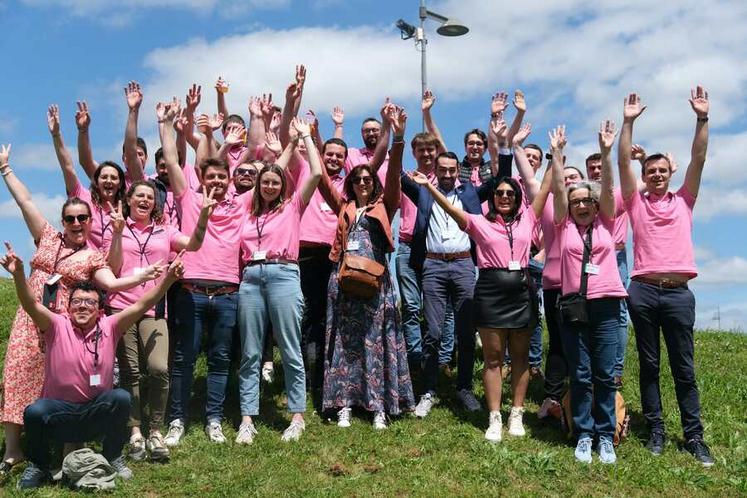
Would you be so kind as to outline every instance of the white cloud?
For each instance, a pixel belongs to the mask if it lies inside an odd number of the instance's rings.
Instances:
[[[747,303],[743,302],[726,302],[718,305],[712,305],[696,306],[696,320],[695,327],[698,329],[704,329],[732,331],[747,332]]]
[[[698,276],[696,282],[698,286],[722,286],[743,284],[747,284],[747,259],[739,256],[733,256],[718,258],[710,257],[705,262],[698,265]]]
[[[45,193],[32,193],[32,198],[33,202],[47,221],[59,229],[61,229],[61,209],[63,204],[66,200],[66,196],[58,195],[50,196]],[[9,199],[4,201],[0,202],[0,219],[22,219],[22,214],[14,199]]]
[[[711,219],[716,215],[747,215],[747,188],[736,188],[725,186],[718,187],[706,186],[701,187],[698,197],[694,212],[694,217],[696,221],[707,221]]]
[[[53,145],[49,142],[45,143],[32,143],[13,145],[11,152],[10,162],[17,167],[17,173],[23,176],[22,171],[26,169],[39,169],[53,171],[59,171],[59,163],[55,154]]]

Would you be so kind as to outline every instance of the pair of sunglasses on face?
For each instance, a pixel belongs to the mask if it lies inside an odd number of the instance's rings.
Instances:
[[[90,219],[90,216],[86,214],[80,214],[76,216],[74,215],[67,215],[63,216],[63,221],[68,224],[72,224],[73,223],[77,220],[78,222],[82,224],[86,222]]]

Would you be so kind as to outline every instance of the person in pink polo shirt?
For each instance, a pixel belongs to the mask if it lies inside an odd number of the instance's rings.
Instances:
[[[598,438],[599,459],[602,463],[611,464],[617,462],[613,442],[616,425],[615,412],[616,386],[614,380],[614,369],[618,340],[618,324],[620,300],[627,296],[617,269],[614,238],[615,214],[614,181],[610,156],[616,133],[614,125],[610,120],[601,124],[598,136],[602,163],[601,183],[581,181],[565,187],[562,159],[566,143],[565,129],[562,125],[550,133],[552,158],[555,243],[559,245],[562,295],[558,302],[561,322],[561,337],[570,375],[570,396],[574,430],[577,441],[575,456],[578,461],[589,464],[592,460],[592,439]],[[575,300],[580,311],[574,314],[569,311],[571,299]]]
[[[646,447],[655,455],[661,454],[666,443],[659,382],[660,368],[660,329],[663,334],[669,357],[685,440],[684,448],[705,466],[713,465],[714,461],[703,439],[703,428],[694,362],[694,342],[695,298],[688,286],[688,281],[697,275],[692,238],[692,216],[700,185],[707,150],[709,101],[707,92],[699,86],[691,91],[690,105],[697,116],[691,157],[682,186],[675,193],[669,190],[673,163],[663,154],[654,154],[645,158],[641,175],[647,191],[641,192],[637,189],[635,172],[630,165],[633,123],[645,109],[638,95],[630,94],[625,100],[623,125],[618,154],[622,196],[630,218],[633,234],[634,264],[629,287],[628,307],[635,331],[640,367],[641,405],[650,433]]]
[[[7,242],[8,253],[0,259],[0,263],[13,277],[19,301],[39,330],[45,346],[44,366],[45,379],[41,397],[25,409],[24,416],[29,463],[18,483],[18,489],[36,488],[50,480],[50,466],[49,447],[52,441],[83,443],[104,436],[102,453],[123,480],[132,478],[132,473],[125,463],[122,451],[126,438],[125,426],[130,404],[130,395],[124,389],[112,389],[115,348],[122,334],[162,297],[170,285],[181,276],[182,264],[178,259],[172,265],[163,281],[117,315],[104,316],[102,312],[104,304],[103,294],[89,282],[81,282],[72,286],[65,313],[55,313],[36,300],[27,284],[23,264]]]
[[[131,430],[129,457],[135,460],[144,460],[149,453],[152,461],[169,459],[169,451],[164,442],[160,429],[163,424],[169,388],[168,373],[169,334],[166,317],[166,301],[162,300],[124,334],[117,351],[121,377],[121,386],[131,394],[133,401],[129,423]],[[128,190],[124,210],[120,207],[112,213],[112,235],[104,238],[104,248],[108,253],[108,263],[116,273],[123,276],[135,275],[152,262],[170,260],[172,255],[184,250],[196,252],[202,245],[208,220],[215,202],[210,194],[203,193],[203,203],[198,222],[191,236],[187,236],[171,225],[164,222],[162,212],[156,205],[156,189],[152,182],[140,180],[133,183]],[[106,303],[111,313],[118,313],[135,302],[150,289],[158,285],[160,281],[154,280],[134,288],[109,295]],[[147,441],[140,432],[142,408],[146,405],[150,408],[150,431]],[[147,386],[148,399],[141,402],[140,390],[141,378]],[[140,372],[140,364],[147,365],[147,376]]]
[[[308,152],[310,172],[308,178],[290,197],[286,197],[286,182],[284,169],[275,164],[266,166],[260,171],[250,213],[241,233],[241,259],[244,266],[239,293],[239,325],[242,353],[239,371],[239,391],[242,420],[236,439],[237,444],[251,444],[256,433],[253,418],[259,414],[260,367],[267,325],[271,324],[281,354],[288,397],[288,409],[292,415],[291,423],[281,436],[283,441],[298,440],[305,427],[303,415],[306,408],[306,387],[304,365],[301,353],[301,321],[303,306],[298,260],[301,217],[314,193],[321,177],[321,161],[311,136],[310,125],[294,117],[292,124],[300,140],[304,141]]]

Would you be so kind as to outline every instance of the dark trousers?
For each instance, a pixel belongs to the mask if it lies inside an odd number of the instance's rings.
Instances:
[[[660,370],[660,328],[663,334],[668,353],[670,367],[674,382],[684,435],[686,440],[704,435],[700,417],[700,405],[694,365],[694,346],[693,331],[695,316],[695,299],[693,293],[686,287],[671,289],[662,289],[655,285],[632,280],[629,286],[628,310],[634,326],[640,366],[640,384],[642,409],[650,431],[665,433],[664,420],[663,422],[659,380]]]
[[[438,356],[446,313],[447,303],[451,300],[455,313],[455,329],[457,340],[457,366],[458,370],[457,389],[472,389],[475,347],[475,338],[473,320],[473,297],[475,282],[475,274],[474,265],[470,257],[447,262],[434,259],[425,259],[422,280],[424,304],[424,312],[427,329],[424,339],[424,383],[425,391],[435,394],[438,375]]]
[[[565,390],[565,380],[568,375],[568,367],[561,337],[560,321],[559,314],[557,310],[557,300],[561,292],[560,289],[545,289],[543,292],[543,298],[545,317],[549,338],[549,343],[545,371],[545,381],[544,386],[545,396],[560,402]]]
[[[320,390],[323,382],[323,360],[327,310],[327,294],[329,279],[334,265],[329,259],[330,247],[326,246],[314,247],[301,247],[299,253],[299,263],[301,290],[304,297],[304,308],[301,325],[301,350],[307,371],[309,370],[308,347],[310,343],[314,344],[316,356],[313,372],[309,371],[307,377],[310,381],[312,390]]]
[[[26,438],[28,459],[42,469],[49,470],[50,464],[49,448],[52,441],[78,443],[83,443],[103,437],[103,446],[102,455],[110,462],[120,456],[128,436],[126,428],[130,410],[131,396],[125,389],[118,388],[104,392],[92,401],[84,403],[75,403],[56,399],[40,398],[24,410],[24,423]]]

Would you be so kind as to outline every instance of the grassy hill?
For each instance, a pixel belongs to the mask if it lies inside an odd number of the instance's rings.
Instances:
[[[307,417],[307,430],[299,443],[287,444],[280,442],[280,432],[287,425],[279,364],[275,384],[263,390],[257,440],[251,447],[237,447],[232,442],[239,422],[236,377],[231,381],[226,409],[229,419],[223,424],[229,443],[222,445],[209,444],[202,430],[201,414],[205,392],[204,359],[199,364],[192,415],[196,423],[190,427],[182,445],[173,450],[171,464],[132,464],[135,480],[118,484],[114,496],[341,496],[677,496],[747,496],[747,336],[709,331],[696,333],[696,360],[706,437],[717,463],[712,469],[705,469],[678,449],[682,436],[671,377],[666,366],[662,376],[663,404],[670,439],[661,458],[652,457],[644,448],[645,428],[641,414],[638,387],[638,366],[633,333],[629,344],[623,394],[632,413],[632,434],[618,449],[618,465],[605,467],[596,461],[589,467],[574,462],[572,448],[557,427],[539,422],[535,415],[542,398],[541,383],[532,382],[525,420],[529,435],[520,439],[508,438],[496,445],[483,440],[487,414],[483,412],[473,415],[453,408],[453,387],[447,388],[440,404],[425,421],[406,416],[393,422],[389,430],[375,434],[367,417],[357,414],[350,429],[340,429],[310,412]],[[0,359],[4,354],[5,344],[15,308],[15,296],[9,281],[0,281]],[[73,492],[57,487],[46,487],[35,496],[74,496]],[[15,496],[15,476],[0,492],[4,496]],[[480,377],[476,376],[476,392],[482,396]],[[504,400],[504,420],[509,406]]]

